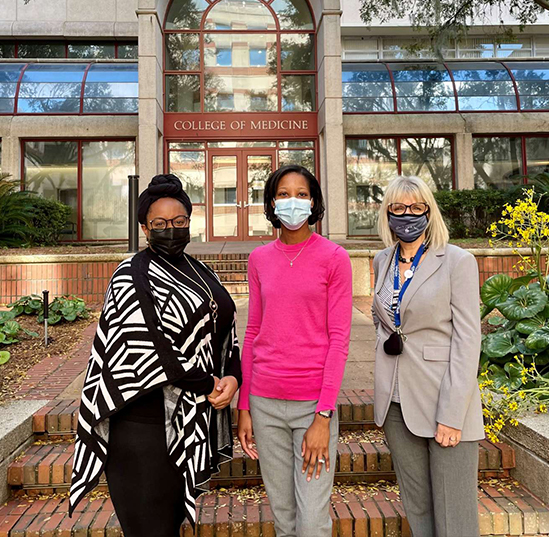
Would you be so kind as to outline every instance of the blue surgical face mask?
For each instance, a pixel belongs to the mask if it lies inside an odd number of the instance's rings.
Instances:
[[[292,230],[300,229],[312,213],[312,199],[300,199],[293,197],[292,198],[275,200],[275,208],[274,212],[280,221],[287,229]]]
[[[399,216],[389,213],[388,218],[389,227],[394,232],[398,239],[406,243],[410,243],[415,241],[423,234],[427,227],[428,223],[427,214],[420,215],[406,214]]]

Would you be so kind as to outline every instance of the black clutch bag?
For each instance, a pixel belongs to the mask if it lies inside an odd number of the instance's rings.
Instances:
[[[402,334],[395,331],[389,337],[383,344],[384,352],[389,355],[398,355],[402,354],[404,342]]]

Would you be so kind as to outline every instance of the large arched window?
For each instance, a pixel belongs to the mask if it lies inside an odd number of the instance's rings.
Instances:
[[[315,27],[312,15],[306,0],[173,0],[168,10],[165,22],[165,111],[182,113],[197,112],[311,112],[316,110],[316,80]]]

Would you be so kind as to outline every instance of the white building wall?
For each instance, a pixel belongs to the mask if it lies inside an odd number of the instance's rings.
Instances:
[[[67,37],[84,38],[88,37],[117,38],[137,37],[138,33],[137,17],[136,13],[138,0],[31,0],[27,3],[23,0],[0,0],[0,37]]]

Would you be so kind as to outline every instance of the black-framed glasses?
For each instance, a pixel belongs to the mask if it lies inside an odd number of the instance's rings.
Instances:
[[[171,221],[173,228],[188,228],[190,224],[190,217],[186,215],[179,215],[171,219],[155,218],[149,222],[152,231],[156,231],[160,232],[165,230]]]
[[[425,214],[429,209],[429,204],[422,202],[417,202],[409,205],[401,203],[392,203],[388,205],[388,211],[395,215],[400,216],[404,215],[409,208],[411,213],[412,214],[418,216]]]

